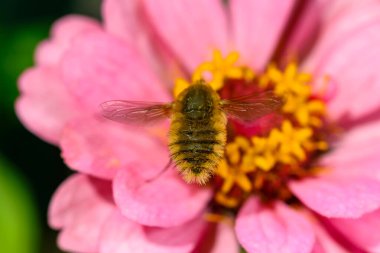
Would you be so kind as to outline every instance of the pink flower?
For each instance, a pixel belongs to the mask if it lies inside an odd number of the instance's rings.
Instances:
[[[40,43],[36,53],[36,66],[24,72],[19,81],[21,95],[16,104],[17,114],[26,127],[46,141],[60,147],[65,164],[79,173],[65,181],[53,198],[49,212],[49,224],[60,231],[58,242],[62,249],[74,252],[239,252],[240,245],[248,252],[380,252],[379,222],[380,218],[380,161],[377,154],[380,149],[379,93],[380,79],[377,63],[380,56],[380,4],[373,0],[257,1],[230,0],[227,6],[216,0],[145,1],[106,0],[102,7],[104,22],[100,22],[81,16],[67,16],[53,26],[51,39]],[[286,75],[273,66],[267,67],[271,61],[285,67],[293,58],[301,62],[299,69],[313,75],[313,94],[304,101],[303,108],[289,104],[299,100],[289,98],[282,126],[266,136],[250,136],[258,130],[235,128],[243,137],[227,145],[225,162],[211,187],[186,184],[176,170],[169,170],[157,179],[146,183],[168,163],[165,126],[145,127],[124,126],[97,116],[99,103],[113,99],[172,102],[173,83],[181,78],[187,79],[209,60],[214,49],[226,55],[236,50],[240,55],[238,70],[252,77],[233,76],[236,72],[223,72],[222,86],[230,82],[254,82],[261,85],[273,85],[277,93],[288,84],[281,78]],[[240,168],[244,168],[244,161],[255,166],[232,176],[228,171],[234,163],[232,156],[244,145],[255,154],[237,159]],[[274,156],[265,145],[273,138],[276,145],[287,144],[275,150],[277,160],[270,162]],[[274,168],[274,164],[281,164],[281,173],[288,169],[295,174],[286,174],[284,184]],[[342,132],[336,140],[324,136],[335,136],[329,128],[332,121]],[[211,212],[211,217],[222,216],[220,223],[205,222],[204,215]],[[267,175],[275,176],[277,180],[265,189]],[[279,181],[274,197],[267,195]],[[292,74],[304,82],[309,76]],[[235,198],[233,187],[238,187],[239,196]],[[262,143],[267,154],[257,150]],[[288,74],[296,69],[290,63]],[[217,180],[223,180],[223,187],[217,186]],[[216,207],[224,209],[222,213],[216,212]],[[323,113],[326,103],[328,114]]]

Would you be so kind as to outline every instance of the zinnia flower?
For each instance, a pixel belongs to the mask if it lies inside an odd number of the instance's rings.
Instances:
[[[65,163],[77,173],[64,182],[53,198],[49,212],[49,222],[52,227],[61,230],[58,242],[62,249],[74,252],[238,252],[242,247],[248,252],[380,252],[380,169],[379,95],[380,81],[378,66],[380,55],[380,4],[376,1],[317,0],[313,1],[238,0],[224,1],[183,0],[179,1],[149,0],[107,0],[102,5],[103,23],[81,16],[67,16],[53,26],[51,39],[41,43],[36,52],[36,66],[26,71],[20,78],[21,95],[16,105],[17,113],[24,124],[39,137],[59,147]],[[140,127],[120,125],[98,116],[99,104],[112,99],[163,102],[171,102],[179,92],[201,77],[224,98],[258,92],[271,91],[285,100],[280,113],[271,114],[248,126],[230,119],[225,155],[214,176],[207,185],[187,184],[175,169],[170,169],[152,181],[147,180],[158,174],[168,162],[167,124]]]

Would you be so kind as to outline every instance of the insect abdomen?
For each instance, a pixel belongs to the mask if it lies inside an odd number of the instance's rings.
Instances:
[[[186,121],[182,114],[174,115],[169,136],[169,149],[172,159],[180,171],[187,182],[195,182],[203,184],[207,182],[209,178],[214,172],[223,156],[226,139],[226,133],[225,124],[226,120],[224,114],[221,112],[214,112],[209,119],[198,121]]]

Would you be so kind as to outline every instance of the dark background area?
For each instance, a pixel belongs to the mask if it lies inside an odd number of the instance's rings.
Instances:
[[[1,119],[0,136],[0,253],[19,253],[28,252],[33,253],[62,252],[57,249],[56,242],[57,233],[47,226],[47,208],[52,195],[59,185],[71,172],[62,162],[59,149],[44,142],[26,130],[18,120],[14,112],[14,102],[18,95],[17,80],[21,72],[27,68],[33,66],[33,57],[35,48],[37,44],[48,37],[50,28],[53,22],[66,14],[77,13],[99,18],[100,0],[12,0],[2,0],[0,6],[0,115]],[[21,245],[26,250],[19,248],[15,244]]]

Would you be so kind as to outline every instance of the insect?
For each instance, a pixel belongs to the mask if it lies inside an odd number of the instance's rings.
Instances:
[[[280,108],[283,103],[282,99],[276,96],[271,92],[266,92],[260,95],[249,95],[226,100],[221,99],[216,91],[214,91],[205,81],[201,80],[196,82],[179,94],[176,100],[170,103],[159,103],[117,100],[108,101],[101,104],[103,116],[109,119],[120,122],[130,124],[144,124],[160,120],[166,118],[171,118],[171,122],[168,137],[168,145],[171,161],[173,161],[185,181],[189,183],[195,182],[201,184],[205,184],[215,172],[219,163],[223,157],[227,134],[226,128],[227,122],[227,116],[237,119],[244,122],[251,122],[258,118],[275,111]]]

